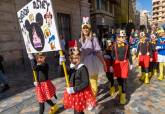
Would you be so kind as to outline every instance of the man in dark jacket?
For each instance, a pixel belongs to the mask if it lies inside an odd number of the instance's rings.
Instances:
[[[0,88],[0,93],[4,92],[9,89],[9,87],[6,76],[5,75],[4,69],[2,64],[3,58],[0,54],[0,83],[2,86],[1,90]]]

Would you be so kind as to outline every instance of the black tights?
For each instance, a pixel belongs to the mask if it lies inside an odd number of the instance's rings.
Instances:
[[[44,114],[45,105],[44,104],[46,103],[39,103],[40,111],[39,109],[39,114]],[[54,106],[56,104],[51,101],[53,100],[48,100],[46,101],[50,106]],[[57,98],[56,94],[55,96],[54,96],[56,100]]]
[[[82,112],[78,112],[75,110],[74,109],[74,114],[84,114],[83,110]]]
[[[122,88],[122,93],[126,93],[126,79],[121,78],[117,78],[117,79],[119,86],[123,87]]]
[[[109,72],[106,72],[106,76],[108,80],[111,84],[111,87],[114,86],[114,80],[113,73]]]
[[[141,70],[141,72],[148,73],[149,73],[149,68],[146,68],[142,67]]]
[[[155,68],[157,71],[159,67],[159,63],[157,62],[150,62],[149,72],[152,72]]]

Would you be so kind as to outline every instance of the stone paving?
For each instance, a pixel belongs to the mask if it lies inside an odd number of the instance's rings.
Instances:
[[[102,77],[100,77],[99,82],[100,84],[99,89],[99,93],[97,97],[98,104],[96,108],[92,111],[86,111],[86,113],[84,114],[165,114],[165,80],[161,81],[158,81],[155,76],[152,78],[151,83],[146,85],[139,81],[137,76],[138,74],[138,70],[133,69],[130,73],[127,85],[128,89],[127,90],[128,97],[127,95],[128,103],[125,105],[120,105],[118,101],[119,101],[119,98],[117,90],[116,92],[116,96],[112,98],[112,97],[109,96],[108,91],[108,83],[106,83],[106,79]],[[1,101],[0,102],[0,114],[38,114],[38,108],[39,110],[38,104],[35,99],[35,95],[34,88],[31,81],[33,80],[29,80],[30,84],[29,88],[22,87],[18,88],[15,87],[19,87],[19,85],[15,86],[9,91],[0,96]],[[64,78],[57,77],[56,79],[53,79],[53,83],[56,85],[57,89],[58,102],[56,103],[59,105],[60,109],[57,113],[58,114],[73,114],[73,110],[64,110],[63,106],[61,101],[63,92],[65,86],[65,82]],[[47,114],[49,107],[46,103],[46,109],[45,114]],[[15,90],[15,94],[9,96],[7,95],[13,92],[10,92]],[[20,74],[17,76],[21,75],[23,76],[26,74],[31,75],[27,73],[24,73],[24,75]],[[17,91],[18,90],[23,88],[25,88],[25,89],[21,91]],[[25,85],[22,81],[21,85]],[[115,84],[117,84],[116,82],[115,80]],[[25,86],[27,82],[26,81]],[[5,96],[9,97],[3,97]]]

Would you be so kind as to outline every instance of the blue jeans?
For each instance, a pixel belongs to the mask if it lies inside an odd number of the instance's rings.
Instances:
[[[7,82],[7,78],[3,72],[1,70],[0,73],[0,85],[1,83],[5,85],[5,84],[9,84]]]

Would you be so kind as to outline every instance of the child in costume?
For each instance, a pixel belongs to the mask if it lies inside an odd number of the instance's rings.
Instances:
[[[137,49],[139,42],[138,33],[136,32],[134,32],[133,36],[130,36],[130,46],[132,50],[132,52],[131,50],[133,59],[134,61],[136,59],[136,55]]]
[[[132,69],[132,58],[128,44],[126,44],[124,39],[126,39],[123,37],[126,37],[126,34],[124,30],[120,30],[120,33],[117,34],[117,40],[115,44],[114,45],[112,53],[114,61],[113,65],[114,71],[114,75],[117,79],[119,86],[120,103],[121,104],[125,104],[127,102],[126,97],[126,81],[128,77],[128,74],[129,68]]]
[[[157,30],[159,37],[157,41],[157,45],[156,49],[158,50],[158,55],[159,69],[159,74],[160,72],[158,79],[159,81],[160,79],[160,81],[164,79],[164,74],[163,73],[165,69],[164,66],[165,68],[165,33],[163,28],[159,28],[158,32]]]
[[[70,68],[69,73],[70,87],[67,87],[65,92],[64,93],[64,107],[67,109],[74,109],[74,114],[84,114],[84,110],[86,109],[91,110],[96,104],[96,99],[92,91],[90,86],[89,75],[87,67],[83,64],[80,61],[81,58],[79,49],[76,47],[70,51],[69,59],[70,57],[71,66],[71,70]]]
[[[148,84],[149,82],[149,64],[152,58],[152,49],[150,44],[146,41],[146,37],[144,32],[141,32],[140,35],[140,42],[138,46],[137,53],[137,57],[139,57],[139,66],[141,66],[142,77],[141,75],[140,80],[144,81],[145,84]]]
[[[108,80],[110,83],[110,89],[109,93],[112,97],[114,95],[115,91],[114,85],[113,72],[113,64],[112,49],[113,43],[110,39],[108,40],[107,40],[106,44],[106,48],[104,52],[104,56],[103,54],[106,65],[107,68],[105,69],[107,69],[106,74],[106,76]]]
[[[157,76],[158,68],[159,68],[159,64],[157,60],[158,56],[158,53],[156,49],[157,43],[157,39],[155,34],[151,34],[150,36],[151,40],[150,43],[152,48],[153,58],[152,56],[152,61],[150,62],[151,70],[151,76],[152,74],[156,76]]]
[[[33,70],[35,71],[37,76],[37,80],[34,83],[34,84],[36,87],[36,94],[37,100],[39,103],[40,111],[39,109],[39,114],[43,114],[44,112],[45,105],[44,107],[45,102],[47,102],[51,107],[50,112],[49,110],[49,114],[54,114],[58,109],[57,105],[55,105],[57,104],[52,102],[51,98],[55,97],[55,99],[57,99],[56,95],[55,91],[56,93],[56,89],[55,87],[49,79],[48,75],[49,67],[47,63],[45,61],[46,57],[43,53],[39,53],[35,55],[35,60],[32,54],[28,54],[28,56],[31,61]]]

